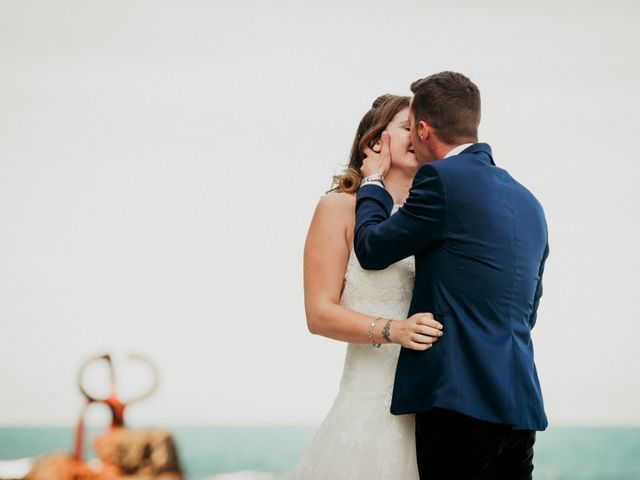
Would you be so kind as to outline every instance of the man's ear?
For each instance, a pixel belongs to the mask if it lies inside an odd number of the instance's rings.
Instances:
[[[421,120],[418,124],[418,131],[417,131],[419,139],[422,141],[420,142],[426,143],[429,138],[429,137],[433,135],[431,127],[428,123],[423,120]]]

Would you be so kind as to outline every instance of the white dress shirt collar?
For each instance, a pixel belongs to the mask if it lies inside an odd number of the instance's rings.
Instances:
[[[451,156],[457,155],[475,143],[464,143],[466,144],[462,144],[455,147],[444,156],[443,158],[447,158]]]

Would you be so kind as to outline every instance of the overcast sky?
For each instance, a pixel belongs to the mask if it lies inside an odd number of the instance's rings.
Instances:
[[[638,58],[640,7],[637,2],[382,1],[266,2],[86,0],[66,1],[0,0],[0,424],[72,424],[83,402],[75,386],[76,369],[86,357],[107,351],[117,355],[123,398],[145,388],[146,372],[123,357],[133,351],[153,357],[163,375],[156,395],[127,412],[133,424],[317,424],[328,411],[338,387],[346,345],[307,333],[303,308],[301,250],[316,202],[347,157],[357,123],[375,97],[383,93],[408,94],[411,81],[441,70],[458,70],[476,82],[483,95],[482,141],[492,144],[496,162],[532,190],[546,208],[551,250],[545,274],[545,290],[534,335],[536,358],[550,421],[554,424],[640,424],[640,281],[639,152],[640,67]],[[106,413],[96,407],[89,420],[103,423]]]

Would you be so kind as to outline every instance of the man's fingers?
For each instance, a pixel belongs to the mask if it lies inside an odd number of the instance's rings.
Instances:
[[[378,165],[379,169],[378,173],[385,175],[389,169],[391,164],[390,141],[390,135],[388,131],[383,131],[381,135],[380,144],[379,164]]]
[[[385,131],[383,131],[381,135],[381,156],[386,157],[390,157],[390,136],[389,132]]]
[[[367,146],[363,149],[363,153],[364,153],[366,157],[374,157],[378,155],[378,152],[375,151],[371,148]]]

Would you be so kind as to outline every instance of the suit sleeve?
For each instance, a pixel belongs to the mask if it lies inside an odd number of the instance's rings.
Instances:
[[[544,270],[545,263],[547,258],[549,254],[549,246],[547,242],[539,270],[539,275],[535,293],[534,297],[533,306],[532,312],[529,319],[529,324],[532,329],[534,327],[537,319],[537,312],[540,300],[542,296],[543,292],[543,287],[542,278]]]
[[[423,165],[417,173],[405,204],[395,215],[390,215],[393,201],[388,192],[378,186],[366,185],[358,190],[356,205],[356,221],[354,237],[354,247],[356,255],[362,267],[371,270],[383,269],[391,264],[435,245],[441,241],[444,235],[446,224],[446,197],[443,183],[436,169],[429,165]]]

